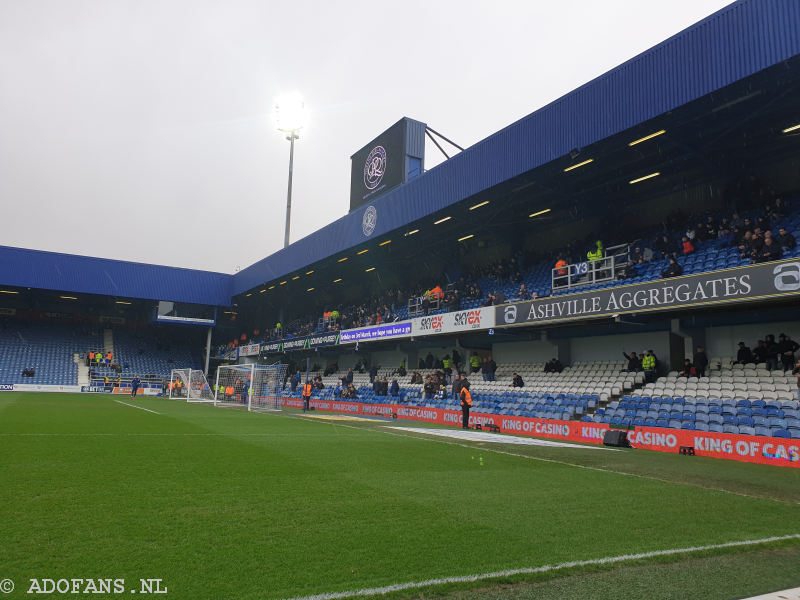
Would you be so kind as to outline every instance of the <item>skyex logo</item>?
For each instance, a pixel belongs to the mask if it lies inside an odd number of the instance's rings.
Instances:
[[[370,205],[365,211],[362,220],[362,230],[365,236],[370,236],[374,231],[376,226],[377,220],[377,212],[374,206]]]
[[[517,307],[512,305],[505,308],[504,313],[504,319],[506,323],[512,323],[516,322],[517,314]]]
[[[364,182],[366,189],[373,190],[380,184],[385,173],[387,160],[387,153],[383,146],[376,146],[369,154],[365,162],[364,169]]]
[[[457,326],[469,326],[473,328],[480,327],[481,317],[481,310],[473,310],[459,313],[454,316],[454,324]]]
[[[780,291],[795,291],[800,290],[800,263],[796,262],[792,262],[776,266],[772,272],[775,276],[774,283],[775,288]]]
[[[420,330],[441,330],[443,323],[443,316],[436,316],[434,317],[428,317],[421,319],[420,326]]]

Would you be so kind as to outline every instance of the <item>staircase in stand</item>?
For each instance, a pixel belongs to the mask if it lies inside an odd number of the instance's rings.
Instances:
[[[113,344],[113,331],[110,329],[104,329],[103,337],[104,339],[104,352],[106,355],[110,352],[115,359],[115,356]]]
[[[89,373],[89,368],[86,364],[86,360],[80,360],[80,353],[74,353],[73,359],[77,367],[77,384],[81,386],[88,386],[90,382]]]

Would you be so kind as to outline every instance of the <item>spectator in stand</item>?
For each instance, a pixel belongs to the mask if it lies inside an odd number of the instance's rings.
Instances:
[[[746,258],[752,255],[754,250],[753,241],[753,234],[750,230],[746,230],[738,246],[738,249],[740,253],[740,258]]]
[[[697,376],[697,372],[695,368],[691,363],[690,359],[685,359],[684,367],[680,374],[680,376],[688,378]]]
[[[430,375],[426,377],[423,389],[424,391],[424,399],[428,400],[432,399],[435,394],[437,390],[437,384],[433,380]]]
[[[442,365],[444,372],[445,378],[450,378],[453,373],[453,360],[451,359],[449,354],[445,354],[442,360]]]
[[[597,240],[595,244],[595,248],[588,251],[586,255],[587,261],[591,262],[600,260],[604,258],[604,248],[603,244],[601,240]]]
[[[779,355],[777,343],[775,342],[774,335],[770,334],[765,337],[766,357],[766,368],[770,371],[778,369],[778,355]]]
[[[654,259],[654,253],[652,249],[648,247],[643,248],[642,256],[642,260],[645,262],[652,262]]]
[[[546,373],[559,373],[563,371],[563,365],[557,358],[553,358],[545,364],[544,371]]]
[[[714,220],[713,216],[709,215],[706,220],[705,227],[706,232],[708,236],[707,240],[708,239],[712,239],[716,238],[718,233],[716,224]]]
[[[554,268],[556,269],[556,273],[558,277],[566,276],[568,271],[568,264],[566,260],[565,260],[563,256],[559,256],[555,264]]]
[[[800,361],[798,361],[795,366],[795,367],[792,372],[792,374],[797,376],[797,399],[800,403]]]
[[[340,383],[337,383],[336,387],[334,390],[334,396],[337,397],[341,397],[342,395],[342,388]]]
[[[426,357],[425,360],[425,367],[423,368],[432,369],[434,366],[434,359],[433,355],[429,352]]]
[[[709,362],[706,354],[702,346],[698,346],[696,352],[694,356],[694,365],[697,373],[699,377],[705,377],[705,372]]]
[[[484,381],[491,381],[490,376],[490,372],[489,361],[488,357],[484,357],[481,362],[480,368],[482,375]]]
[[[727,218],[723,218],[720,223],[717,229],[717,238],[721,240],[724,239],[730,235],[732,229],[730,223]]]
[[[753,355],[750,348],[741,340],[738,344],[737,359],[736,364],[747,364],[753,362]]]
[[[627,354],[623,347],[623,355],[628,361],[627,372],[637,372],[642,370],[642,362],[635,351]]]
[[[378,365],[374,364],[370,367],[369,371],[370,383],[374,383],[375,379],[376,379],[379,367]]]
[[[452,363],[457,372],[458,370],[459,372],[462,361],[462,358],[460,354],[457,349],[453,349],[451,354],[452,358]]]
[[[296,391],[301,379],[299,370],[297,371],[291,380],[291,392],[294,394]]]
[[[517,293],[517,299],[520,300],[528,300],[532,297],[526,288],[524,282],[520,287]]]
[[[509,387],[520,388],[524,387],[524,382],[522,378],[519,374],[515,373],[513,375],[512,382]]]
[[[779,260],[782,256],[782,249],[778,244],[774,243],[771,236],[764,239],[763,247],[757,252],[753,259],[753,263],[761,263]]]
[[[682,239],[682,252],[684,256],[694,253],[696,249],[694,244],[692,240],[690,240],[686,235]]]
[[[777,347],[780,360],[781,360],[784,371],[791,369],[796,361],[795,354],[800,347],[800,345],[782,332],[779,336]]]
[[[752,352],[753,358],[755,363],[759,364],[766,363],[767,359],[767,349],[766,344],[764,340],[758,340],[756,348]]]
[[[465,374],[463,372],[454,374],[452,388],[453,398],[459,398],[460,392],[464,381],[466,377]]]
[[[349,368],[347,374],[341,378],[342,383],[342,387],[346,389],[348,385],[352,384],[353,382],[353,377],[354,377],[352,368]]]
[[[422,376],[418,371],[414,371],[416,372],[413,372],[412,377],[410,381],[410,384],[415,385],[424,383],[423,382]]]
[[[346,390],[343,392],[342,397],[348,399],[357,399],[357,393],[355,388],[352,383],[348,384]]]
[[[707,232],[704,224],[701,222],[696,225],[695,231],[695,239],[694,241],[698,242],[702,242],[707,241],[708,237],[708,233]]]
[[[669,264],[666,270],[661,273],[660,278],[663,279],[675,277],[679,276],[683,274],[683,268],[679,265],[674,257],[669,258]]]
[[[652,348],[643,355],[641,363],[645,378],[645,383],[652,383],[656,381],[657,367],[657,360]]]
[[[662,258],[666,258],[673,253],[669,238],[666,234],[664,234],[657,238],[654,243],[653,246],[654,251]]]
[[[796,246],[796,240],[794,236],[790,233],[782,226],[779,230],[779,235],[777,239],[777,244],[785,251],[789,251],[793,250]]]
[[[393,397],[399,397],[400,388],[397,379],[393,379],[389,390],[389,394]]]
[[[470,359],[470,372],[475,373],[479,371],[481,364],[481,360],[477,352],[472,352]]]

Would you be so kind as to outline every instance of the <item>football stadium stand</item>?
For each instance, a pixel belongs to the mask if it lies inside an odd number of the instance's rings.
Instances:
[[[0,329],[0,382],[7,384],[62,385],[78,385],[79,356],[87,348],[102,344],[101,332],[79,326],[57,325],[45,325],[13,321],[7,321],[4,328]],[[21,373],[30,368],[34,374],[29,378]]]
[[[709,214],[703,211],[686,216],[678,223],[672,223],[670,227],[660,225],[645,232],[640,239],[624,241],[614,239],[614,243],[624,243],[630,265],[624,272],[624,276],[607,282],[574,286],[569,289],[552,290],[552,268],[556,257],[564,254],[565,248],[549,251],[546,258],[541,258],[529,267],[507,272],[507,277],[463,277],[448,283],[450,290],[457,290],[456,303],[450,310],[471,309],[487,305],[488,295],[498,293],[508,301],[517,300],[521,283],[538,297],[567,294],[587,289],[598,289],[659,279],[668,265],[668,258],[674,255],[684,275],[707,272],[751,264],[754,260],[750,255],[744,256],[738,246],[747,230],[755,230],[760,218],[768,218],[771,235],[777,240],[779,229],[785,229],[795,240],[800,238],[800,211],[795,210],[788,214],[777,214],[768,206],[737,213],[733,211]],[[338,305],[335,309],[340,315],[339,319],[316,318],[311,315],[296,319],[280,330],[267,329],[253,341],[262,342],[293,338],[304,335],[407,319],[409,315],[407,302],[400,302],[389,305],[381,298],[375,298],[372,302],[356,305]],[[725,233],[714,231],[714,238],[694,241],[695,251],[687,255],[680,254],[680,240],[687,230],[699,221],[705,224],[710,220],[717,228],[722,222],[730,223]],[[656,239],[667,235],[669,252],[656,252],[652,260],[636,260],[636,256],[643,255],[646,248],[652,250]],[[474,285],[484,292],[479,298],[471,299],[464,297],[464,289]],[[782,258],[800,257],[800,245],[779,251]],[[447,312],[446,306],[424,313],[435,315]],[[787,210],[791,206],[790,201],[783,200],[782,209]],[[575,264],[579,264],[579,257],[570,257]],[[746,219],[752,223],[749,227],[744,224]],[[733,223],[739,224],[734,231]],[[791,194],[782,198],[793,198]],[[590,235],[587,240],[598,236]]]

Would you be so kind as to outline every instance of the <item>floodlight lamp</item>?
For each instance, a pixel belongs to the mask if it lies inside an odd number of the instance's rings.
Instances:
[[[281,96],[275,101],[274,108],[274,117],[276,129],[283,132],[292,133],[296,133],[307,125],[307,114],[302,96],[297,92],[292,92]]]

